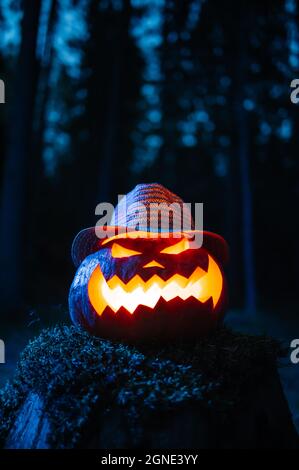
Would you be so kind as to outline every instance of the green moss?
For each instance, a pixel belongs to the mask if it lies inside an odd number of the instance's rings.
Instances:
[[[222,328],[209,337],[194,343],[170,345],[163,347],[153,344],[133,346],[109,341],[94,337],[76,327],[58,326],[51,329],[46,329],[34,340],[30,342],[21,355],[14,380],[0,392],[0,438],[3,444],[17,412],[27,393],[32,390],[42,396],[45,402],[45,408],[52,427],[50,447],[72,447],[79,443],[84,430],[95,409],[103,412],[113,404],[123,408],[133,426],[144,416],[152,411],[167,410],[189,401],[196,401],[204,406],[218,410],[224,415],[241,402],[245,391],[262,378],[268,368],[276,367],[276,361],[280,346],[270,338],[244,335]]]

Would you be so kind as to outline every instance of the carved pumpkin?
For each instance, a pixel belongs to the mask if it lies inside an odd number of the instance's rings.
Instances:
[[[216,326],[223,316],[226,296],[226,285],[221,265],[227,258],[227,248],[223,239],[215,234],[204,232],[203,246],[198,248],[191,247],[189,240],[190,232],[181,234],[180,238],[174,238],[170,232],[168,238],[154,237],[148,232],[135,232],[109,237],[103,241],[97,239],[93,246],[89,245],[89,251],[93,252],[83,260],[77,272],[70,291],[69,301],[71,317],[74,323],[82,326],[93,333],[104,337],[130,339],[175,339],[179,337],[197,337],[205,334]]]

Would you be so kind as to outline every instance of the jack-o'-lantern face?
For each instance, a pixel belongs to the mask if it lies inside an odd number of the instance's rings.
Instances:
[[[211,244],[196,248],[187,237],[156,238],[139,232],[131,237],[115,236],[99,243],[98,249],[84,259],[77,272],[71,288],[69,297],[70,311],[73,322],[85,328],[92,333],[104,337],[129,340],[174,340],[202,336],[215,328],[223,316],[226,296],[226,286],[221,265],[221,255],[213,244],[213,237]]]
[[[198,248],[192,248],[187,237],[173,238],[154,238],[148,235],[143,238],[140,232],[136,236],[126,238],[118,236],[110,238],[99,244],[98,250],[86,257],[79,267],[71,288],[69,299],[71,316],[74,323],[84,327],[92,333],[104,337],[131,340],[175,340],[206,335],[211,329],[215,328],[223,316],[226,288],[221,265],[218,260],[218,256],[212,245]]]
[[[166,303],[176,299],[186,301],[192,298],[196,300],[199,304],[203,304],[210,299],[209,308],[213,310],[217,307],[223,288],[223,277],[220,269],[215,259],[204,248],[192,249],[188,238],[156,239],[119,239],[108,241],[99,252],[98,265],[91,274],[88,284],[88,295],[91,304],[100,317],[106,309],[113,311],[116,316],[119,310],[124,309],[132,315],[143,307],[153,311],[161,299]]]
[[[74,263],[78,268],[69,293],[69,303],[70,315],[74,324],[83,327],[93,334],[113,339],[161,341],[203,337],[218,326],[225,313],[227,291],[223,268],[228,259],[228,248],[224,238],[214,233],[196,229],[191,212],[182,199],[157,182],[138,185],[118,202],[109,225],[86,228],[80,231],[75,238],[72,247],[72,256]]]

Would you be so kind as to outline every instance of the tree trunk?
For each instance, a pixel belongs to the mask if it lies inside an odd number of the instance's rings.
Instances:
[[[125,1],[123,7],[119,12],[109,8],[105,11],[99,11],[97,3],[91,2],[89,11],[90,35],[85,59],[88,67],[92,69],[92,74],[88,77],[86,86],[88,93],[86,104],[88,120],[90,164],[84,170],[90,182],[90,187],[85,206],[90,214],[98,202],[110,201],[114,193],[114,187],[118,187],[118,177],[123,181],[123,170],[121,166],[125,159],[121,145],[122,129],[122,109],[124,105],[124,87],[127,83],[127,76],[128,72],[125,67],[126,55],[128,48],[129,38],[130,2]],[[104,27],[107,23],[111,24],[109,28]]]
[[[241,213],[237,220],[240,224],[238,231],[241,233],[241,242],[244,288],[244,306],[246,311],[250,313],[254,313],[256,309],[256,291],[254,257],[253,225],[252,202],[252,197],[250,171],[249,157],[250,147],[250,142],[248,118],[247,112],[244,108],[245,90],[248,68],[248,55],[249,27],[251,18],[243,10],[241,4],[234,8],[235,14],[234,27],[236,28],[235,45],[236,54],[234,58],[233,77],[233,119],[236,131],[236,153],[233,157],[236,161],[233,166],[237,165],[238,171],[235,175],[236,180],[231,182],[231,190],[235,199],[235,205],[239,205],[237,201],[239,194],[240,198],[240,204],[239,208]]]
[[[249,155],[249,134],[247,114],[243,107],[244,97],[244,91],[246,59],[246,53],[243,38],[244,31],[241,19],[245,16],[241,14],[239,24],[239,34],[240,60],[240,73],[238,91],[240,91],[238,98],[238,106],[236,112],[238,116],[239,128],[238,140],[239,146],[238,150],[240,163],[240,177],[241,183],[242,205],[243,249],[245,288],[245,307],[248,312],[255,312],[256,306],[256,298],[255,275],[254,267],[253,230],[252,197],[250,176]],[[245,33],[248,31],[245,28]]]
[[[10,119],[10,133],[4,169],[0,218],[0,284],[6,287],[1,292],[0,302],[3,309],[7,312],[16,310],[24,301],[25,263],[24,249],[25,245],[27,208],[33,184],[32,176],[34,172],[34,167],[32,159],[33,121],[34,105],[39,66],[36,56],[36,46],[41,2],[30,2],[26,0],[24,4],[24,14],[22,24],[22,38],[18,64],[16,68],[16,82],[14,88],[14,102]]]

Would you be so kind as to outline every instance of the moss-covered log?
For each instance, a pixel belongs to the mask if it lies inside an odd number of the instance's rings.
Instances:
[[[74,327],[57,327],[42,332],[22,353],[15,379],[0,393],[0,439],[4,448],[130,448],[139,447],[164,448],[219,448],[258,447],[292,448],[298,446],[298,438],[282,390],[277,372],[277,358],[279,354],[279,345],[271,339],[238,334],[222,328],[206,339],[194,343],[171,345],[163,347],[156,345],[128,345],[95,338]]]

